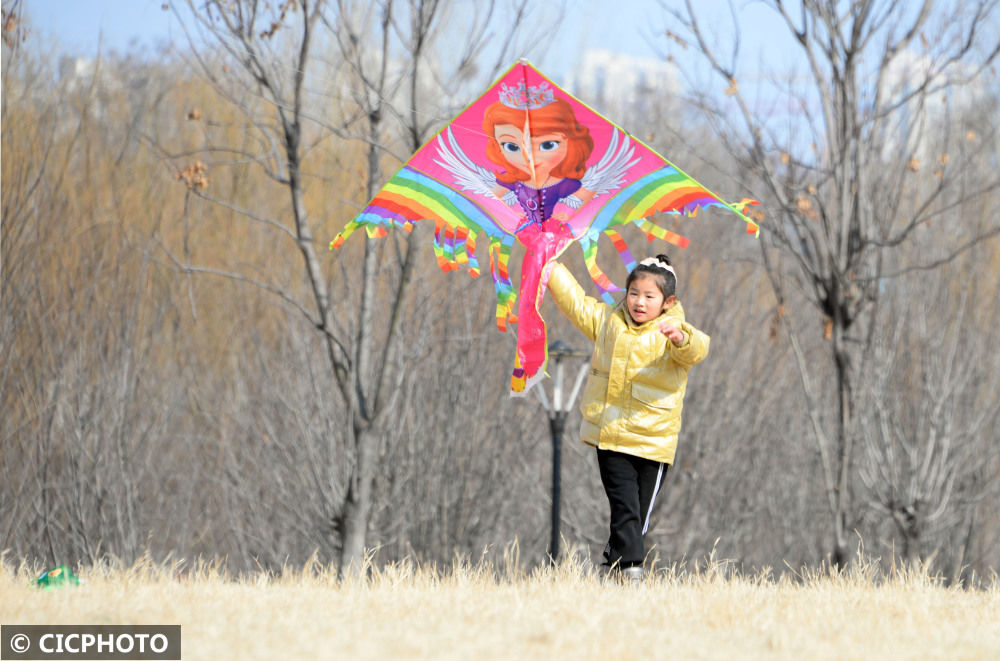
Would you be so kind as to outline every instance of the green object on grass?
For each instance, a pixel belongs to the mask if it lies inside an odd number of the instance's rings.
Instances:
[[[36,586],[40,588],[49,589],[66,585],[79,585],[80,581],[76,575],[65,565],[60,565],[44,572],[36,579]]]

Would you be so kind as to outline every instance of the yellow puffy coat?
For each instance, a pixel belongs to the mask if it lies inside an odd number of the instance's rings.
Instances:
[[[581,440],[594,446],[672,464],[676,449],[688,371],[708,355],[710,337],[687,323],[679,301],[655,319],[636,326],[623,306],[611,306],[587,295],[566,267],[557,263],[553,266],[548,286],[559,308],[595,344],[590,373],[581,404],[582,415]],[[674,345],[657,327],[665,319],[682,330],[686,337],[680,346]]]

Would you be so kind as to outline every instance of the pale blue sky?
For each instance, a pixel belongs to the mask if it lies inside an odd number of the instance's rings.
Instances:
[[[96,54],[99,43],[104,50],[127,51],[133,46],[150,48],[169,41],[180,41],[183,37],[173,13],[161,8],[167,0],[22,0],[22,6],[31,19],[33,29],[47,42],[51,37],[63,53],[91,56]],[[662,44],[661,29],[667,25],[666,15],[657,0],[569,0],[560,37],[560,52],[553,54],[553,48],[535,64],[544,65],[544,60],[561,61],[572,60],[572,51],[588,47],[595,47],[621,51],[632,55],[656,56],[648,41],[655,31]],[[773,51],[776,45],[776,19],[772,11],[758,4],[736,1],[741,8],[741,30],[745,51],[756,60],[756,53],[766,46]],[[699,11],[707,20],[716,19],[728,25],[730,21],[725,0],[698,0]],[[541,4],[551,5],[551,0],[537,0]],[[724,29],[712,30],[720,35]]]
[[[30,19],[32,28],[42,38],[55,38],[60,51],[70,54],[88,56],[96,54],[99,43],[104,50],[126,51],[133,41],[140,46],[153,47],[160,41],[180,37],[181,33],[171,12],[162,10],[163,0],[22,0],[22,7]]]
[[[684,85],[721,94],[726,84],[716,75],[705,73],[705,61],[694,55],[694,48],[684,49],[666,39],[664,30],[684,31],[672,23],[660,0],[566,0],[567,11],[562,14],[559,36],[546,47],[521,54],[560,85],[572,87],[572,68],[582,63],[582,50],[596,48],[621,52],[632,56],[662,59],[664,48],[671,47]],[[22,7],[29,19],[29,42],[43,50],[56,49],[57,54],[92,57],[98,53],[143,51],[154,55],[159,47],[172,43],[183,45],[186,38],[174,12],[162,8],[167,3],[183,8],[184,3],[173,0],[22,0]],[[739,78],[743,91],[754,90],[765,100],[760,112],[779,118],[802,112],[779,104],[770,79],[796,65],[795,47],[775,11],[754,0],[732,0],[739,9],[739,36],[741,43]],[[728,57],[734,31],[728,0],[697,0],[698,15],[723,56]],[[534,11],[552,16],[559,4],[552,0],[535,0]],[[457,12],[475,11],[483,6],[475,0],[456,0]],[[683,0],[667,0],[672,6],[683,6]]]

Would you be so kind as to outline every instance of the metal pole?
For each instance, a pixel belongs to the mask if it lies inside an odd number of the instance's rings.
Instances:
[[[565,372],[564,359],[568,357],[586,357],[586,353],[575,350],[560,341],[555,341],[548,346],[549,357],[554,363],[553,397],[551,407],[542,387],[538,389],[538,395],[547,410],[550,424],[550,432],[552,439],[552,489],[551,512],[551,531],[549,553],[550,561],[554,563],[558,560],[560,549],[561,456],[561,445],[567,417],[586,374],[586,365],[582,366],[571,391],[564,391]]]
[[[549,417],[552,440],[552,486],[550,556],[553,563],[558,560],[560,543],[560,535],[559,531],[560,521],[561,473],[561,450],[562,438],[565,426],[566,411],[553,411]]]

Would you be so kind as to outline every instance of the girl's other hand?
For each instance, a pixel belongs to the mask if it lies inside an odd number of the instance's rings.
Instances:
[[[676,345],[682,344],[684,340],[684,333],[678,328],[669,322],[668,321],[664,321],[659,324],[659,329],[670,341]]]

